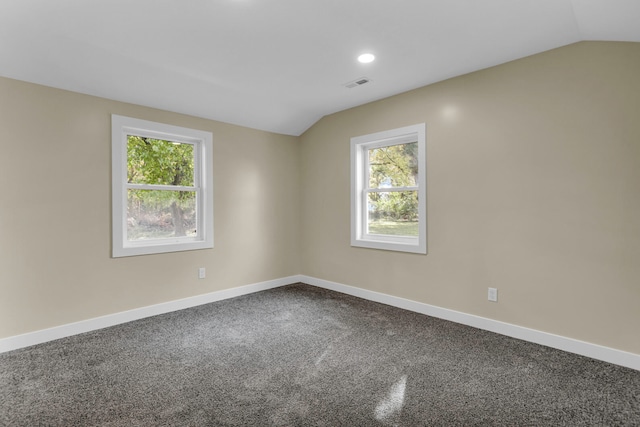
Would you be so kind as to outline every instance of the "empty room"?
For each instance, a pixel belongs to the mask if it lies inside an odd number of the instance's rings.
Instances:
[[[0,426],[640,426],[640,2],[633,0],[271,0],[95,0],[0,0]]]

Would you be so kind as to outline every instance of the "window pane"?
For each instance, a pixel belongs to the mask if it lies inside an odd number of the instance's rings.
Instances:
[[[156,239],[196,235],[196,192],[149,190],[140,190],[128,189],[127,227],[127,240],[131,241],[151,239]]]
[[[402,144],[372,149],[368,150],[369,164],[369,188],[382,188],[399,187],[416,186],[418,181],[418,142]]]
[[[129,135],[127,147],[127,175],[128,183],[143,184],[194,186],[194,145]]]
[[[418,207],[418,191],[393,191],[391,192],[374,192],[368,193],[368,233],[384,235],[413,236],[419,236]]]

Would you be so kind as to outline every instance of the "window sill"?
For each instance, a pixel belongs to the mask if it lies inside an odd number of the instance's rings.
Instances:
[[[427,254],[426,245],[420,244],[417,238],[413,238],[407,237],[396,239],[389,238],[388,236],[380,236],[381,238],[372,237],[357,239],[351,242],[351,247],[358,247],[391,251],[425,254]]]

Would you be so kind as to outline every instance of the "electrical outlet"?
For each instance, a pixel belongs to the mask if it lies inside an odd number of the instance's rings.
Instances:
[[[498,300],[498,292],[497,288],[488,288],[488,300],[490,301],[497,302]]]
[[[199,279],[204,279],[206,276],[206,271],[204,267],[200,267],[202,268],[199,268],[198,275]]]

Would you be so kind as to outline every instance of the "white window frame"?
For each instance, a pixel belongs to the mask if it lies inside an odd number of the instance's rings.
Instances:
[[[121,257],[182,251],[213,248],[213,135],[209,132],[116,115],[112,115],[112,254],[114,258]],[[172,189],[196,191],[196,236],[190,236],[134,241],[127,240],[127,188],[142,189]],[[194,146],[194,186],[190,188],[127,184],[127,155],[128,135],[133,135],[150,138],[190,144]]]
[[[426,166],[426,125],[423,123],[351,138],[351,246],[358,247],[425,254],[427,253]],[[367,233],[368,213],[368,192],[380,190],[369,188],[369,168],[367,152],[371,149],[409,143],[418,142],[418,181],[416,187],[394,188],[394,191],[403,190],[418,191],[418,205],[419,229],[417,237],[409,236],[375,235]]]

